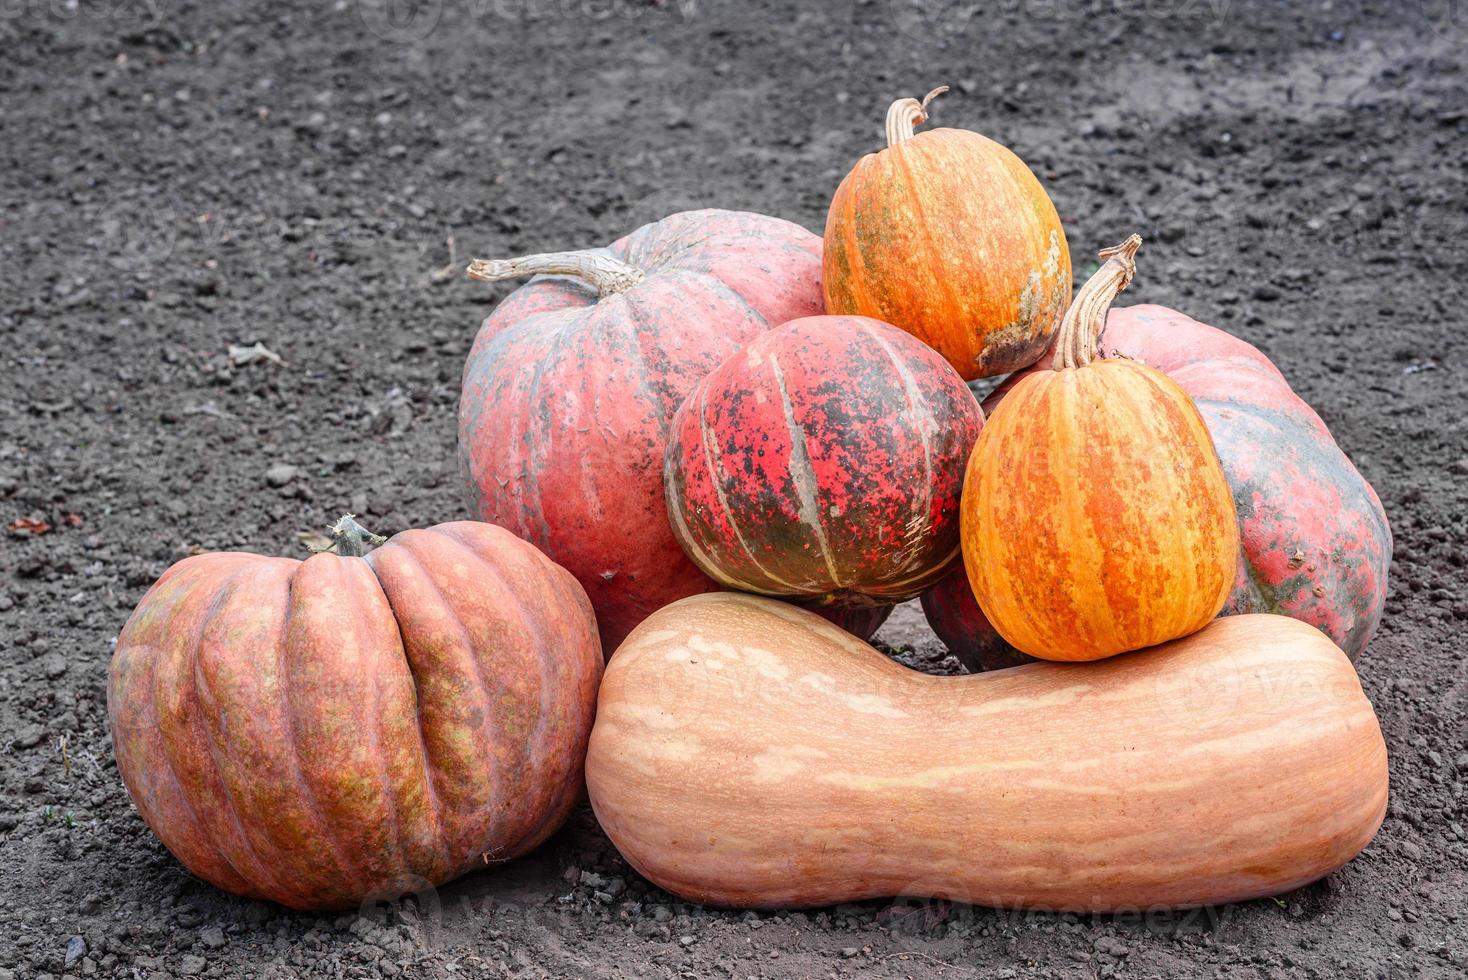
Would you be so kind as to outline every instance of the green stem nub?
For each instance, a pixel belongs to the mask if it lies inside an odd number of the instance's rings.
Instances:
[[[343,557],[361,557],[365,552],[365,545],[379,546],[387,542],[387,538],[372,532],[364,527],[355,520],[355,515],[345,514],[331,527],[330,532],[334,542],[330,550]]]

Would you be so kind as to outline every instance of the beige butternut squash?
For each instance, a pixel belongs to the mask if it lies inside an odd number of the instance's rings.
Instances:
[[[1348,659],[1315,628],[1279,615],[1244,615],[1219,619],[1192,636],[1137,653],[1088,664],[1039,663],[976,676],[934,677],[907,670],[814,614],[772,600],[723,592],[694,596],[665,607],[637,628],[611,659],[602,685],[586,770],[592,805],[609,838],[640,873],[670,892],[701,903],[738,907],[815,906],[879,896],[931,896],[993,906],[1082,911],[1118,911],[1213,904],[1281,893],[1327,875],[1365,848],[1383,819],[1387,792],[1386,753],[1379,726]]]

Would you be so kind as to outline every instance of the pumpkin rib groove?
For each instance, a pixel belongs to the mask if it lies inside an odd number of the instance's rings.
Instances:
[[[654,387],[645,344],[649,331],[641,328],[654,324],[656,319],[649,316],[648,312],[627,293],[603,298],[588,316],[590,321],[600,325],[602,312],[614,310],[623,314],[637,325],[637,329],[628,330],[613,322],[606,327],[604,335],[614,330],[623,335],[627,342],[625,346],[633,365],[636,377],[636,388],[650,403],[664,406],[665,412],[654,413],[659,432],[666,441],[669,424],[668,417],[678,406],[666,407],[664,395]],[[615,440],[621,437],[613,431],[612,435]]]
[[[552,533],[546,518],[536,468],[522,462],[521,470],[507,477],[518,487],[516,506],[509,508],[515,518],[518,532],[528,540],[546,541]],[[532,436],[535,422],[533,414],[543,406],[540,391],[547,359],[543,357],[535,360],[529,372],[530,377],[529,390],[521,411],[510,411],[506,427],[508,444],[534,446],[542,444],[542,440]],[[559,342],[563,331],[558,328],[543,339],[550,351],[559,353]],[[510,346],[505,334],[500,334],[486,351],[485,363],[495,363],[503,358],[490,356],[499,341],[504,340],[503,346]],[[539,523],[538,536],[529,525],[528,518],[531,513],[535,514]],[[461,438],[461,445],[474,445],[476,441],[472,436],[467,440]],[[472,471],[473,467],[466,457],[466,464]],[[495,517],[503,517],[498,508]],[[535,506],[529,506],[533,496]]]
[[[432,762],[423,726],[420,674],[408,652],[408,643],[392,595],[378,578],[379,586],[392,614],[402,657],[411,682],[414,707],[414,729],[423,776],[424,802],[423,809],[431,827],[429,835],[433,842],[432,849],[435,853],[435,870],[448,862],[449,846],[445,833],[441,797],[438,785],[440,774]],[[369,559],[368,564],[376,577],[376,568]],[[394,797],[394,810],[396,814],[398,800]]]
[[[1062,374],[1050,379],[1047,392],[1058,391],[1061,396],[1051,399],[1054,414],[1050,431],[1055,434],[1060,457],[1086,459],[1084,440],[1080,432],[1082,421],[1091,416],[1087,405],[1078,405],[1078,392],[1071,376]],[[1061,548],[1058,555],[1052,553],[1051,558],[1062,557],[1067,569],[1065,580],[1087,589],[1106,580],[1108,568],[1107,554],[1101,549]],[[1081,494],[1070,492],[1053,473],[1052,491],[1066,504],[1062,511],[1065,517],[1058,541],[1083,541],[1081,531],[1094,523],[1085,509],[1085,500]],[[1083,634],[1091,645],[1114,636],[1119,632],[1114,610],[1107,606],[1105,616],[1092,621],[1080,616],[1066,626]],[[1033,642],[1043,645],[1053,644],[1056,639],[1053,627],[1037,634]],[[1012,553],[1017,542],[1008,545]]]
[[[1134,396],[1134,375],[1146,371],[1130,372],[1124,377],[1106,369],[1104,363],[1093,362],[1088,367],[1092,382],[1100,389],[1098,401],[1104,408],[1112,427],[1131,434],[1135,445],[1166,446],[1175,452],[1180,443],[1169,438],[1161,417],[1163,410],[1154,399],[1145,401]],[[1131,563],[1108,561],[1117,553],[1102,549],[1096,552],[1102,574],[1097,577],[1105,601],[1102,606],[1091,605],[1095,614],[1105,610],[1106,629],[1091,636],[1093,645],[1122,645],[1142,627],[1140,610],[1129,616],[1123,604],[1129,596],[1149,601],[1155,597],[1137,593],[1142,584],[1126,573]],[[1157,539],[1158,528],[1154,522],[1137,522],[1137,526],[1124,528],[1125,552],[1130,560],[1141,546],[1150,546],[1166,554],[1177,542]],[[1086,540],[1105,542],[1114,537],[1115,528],[1102,523],[1107,514],[1087,512],[1083,505],[1090,497],[1074,496],[1082,506]],[[1077,401],[1080,394],[1076,384],[1065,384],[1071,399],[1071,424],[1083,434],[1087,424],[1098,417]],[[1181,627],[1174,609],[1164,609],[1159,617],[1154,603],[1151,614],[1157,617],[1158,631],[1170,636]],[[1126,446],[1117,452],[1140,479],[1150,479],[1152,469]],[[1164,594],[1171,582],[1173,570],[1168,564],[1159,563],[1156,569],[1156,594]],[[1083,435],[1068,452],[1073,456],[1085,449],[1090,441]],[[1080,378],[1061,373],[1062,379]],[[1160,398],[1166,393],[1156,390],[1154,394]]]
[[[455,540],[459,547],[490,576],[495,579],[504,594],[512,595],[524,602],[527,597],[520,587],[524,580],[517,578],[513,583],[499,567],[483,558],[476,549],[461,541]],[[559,681],[559,677],[547,678],[547,670],[558,673],[552,665],[557,660],[539,657],[539,682],[536,700],[543,701],[545,690],[559,686],[547,681]],[[544,711],[537,712],[533,731],[523,739],[525,744],[538,745],[542,742],[549,713]],[[538,649],[549,647],[541,617],[524,617],[529,629],[533,635]],[[502,848],[506,855],[516,855],[529,837],[523,834],[519,840]],[[544,596],[546,583],[543,576],[538,576],[541,580],[532,591],[531,597],[537,602]],[[556,813],[555,808],[541,805],[542,821]],[[546,779],[540,787],[542,796],[552,783]],[[440,530],[434,530],[429,533],[438,533],[453,540],[452,536]],[[482,680],[482,670],[476,657],[476,665]],[[523,795],[523,786],[517,790]],[[501,782],[496,788],[504,788]]]
[[[1224,529],[1209,526],[1206,512],[1200,510],[1199,503],[1204,499],[1208,489],[1204,484],[1206,476],[1215,475],[1223,481],[1222,467],[1210,433],[1199,411],[1178,385],[1159,371],[1149,367],[1144,370],[1131,373],[1144,379],[1152,390],[1155,403],[1168,406],[1169,413],[1166,417],[1176,423],[1176,430],[1169,432],[1159,432],[1159,439],[1171,438],[1169,444],[1177,444],[1186,440],[1185,444],[1196,449],[1205,463],[1211,460],[1213,467],[1193,469],[1188,485],[1179,488],[1195,532],[1200,535]],[[1218,582],[1210,581],[1208,562],[1194,562],[1192,570],[1194,591],[1200,593],[1211,587],[1219,596],[1214,612],[1200,622],[1181,622],[1177,628],[1199,627],[1213,617],[1226,601],[1233,584],[1233,576],[1220,576]],[[1228,518],[1236,524],[1236,515],[1230,514]]]
[[[544,606],[550,593],[558,600],[576,599],[574,591],[566,589],[575,579],[537,551],[526,556],[530,567],[523,575],[509,575],[497,564],[488,560],[471,537],[476,533],[490,538],[509,533],[459,522],[424,528],[424,533],[440,536],[450,540],[499,584],[501,591],[526,607]],[[549,828],[558,827],[580,795],[580,780],[541,780],[537,821],[524,828],[519,838],[503,846],[493,861],[507,861],[535,847],[549,835]],[[557,657],[538,658],[540,683],[534,700],[544,702],[546,690],[561,690],[568,681],[567,662]],[[561,637],[548,637],[545,624],[554,620],[554,610],[546,609],[549,615],[525,617],[525,622],[539,649],[559,649]],[[536,711],[535,729],[522,741],[532,746],[544,743],[552,712]],[[594,623],[594,616],[588,602],[583,608]],[[488,863],[492,863],[488,852],[480,855]],[[581,769],[578,756],[572,768]],[[516,790],[522,802],[525,794]],[[591,711],[594,716],[594,696]]]
[[[229,814],[231,823],[237,828],[243,849],[258,862],[266,878],[280,884],[273,871],[277,861],[267,860],[251,837],[249,828],[238,799],[228,780],[218,774],[217,781],[225,803],[224,810]],[[237,585],[239,571],[235,570],[228,575],[205,605],[207,609],[190,632],[190,638],[201,646],[213,621],[225,607],[224,597]],[[238,867],[221,848],[211,833],[210,846],[233,867]],[[208,745],[212,760],[221,748],[206,731],[203,742]],[[277,860],[282,847],[279,842],[270,837],[266,842]],[[285,583],[288,596],[292,576],[287,578]],[[193,798],[187,798],[188,805],[193,809]],[[252,806],[249,816],[255,817]]]
[[[604,660],[597,636],[594,677],[582,680],[581,701],[587,731],[579,750],[568,759],[577,778],[563,780],[553,806],[548,806],[520,843],[517,853],[525,853],[543,843],[564,823],[571,811],[584,795],[584,768],[585,740],[589,739],[589,729],[595,717],[596,702]],[[592,628],[596,629],[595,613],[574,577],[540,553],[535,551],[534,558],[542,580],[554,583],[559,600],[566,600],[583,611]],[[565,659],[556,657],[542,661],[542,670],[552,670],[553,690],[563,690],[568,684],[575,685],[576,678]],[[560,649],[573,649],[575,637],[563,634],[569,631],[569,623],[556,617],[556,608],[547,608],[544,621],[555,623],[560,627],[557,638],[561,643]],[[534,595],[545,605],[545,591],[539,588]],[[563,728],[564,719],[556,719]]]
[[[901,380],[914,420],[920,420],[924,475],[920,483],[920,497],[913,498],[912,517],[905,530],[909,538],[904,549],[909,553],[899,561],[898,567],[907,567],[920,560],[921,531],[928,527],[931,521],[933,482],[933,452],[932,439],[935,427],[932,410],[918,388],[916,380],[908,366],[869,323],[861,322],[862,329],[881,349]]]
[[[437,861],[441,865],[448,862],[449,847],[444,827],[443,806],[438,785],[440,774],[431,757],[424,728],[423,707],[421,693],[421,674],[408,650],[408,640],[403,630],[398,605],[378,574],[373,558],[379,552],[373,551],[367,557],[367,562],[392,613],[403,661],[412,685],[415,722],[413,726],[424,778],[424,809],[431,826],[430,836],[434,843]]]
[[[400,552],[416,570],[415,584],[423,586],[437,599],[439,605],[450,613],[449,617],[455,625],[459,640],[471,666],[470,672],[474,683],[475,702],[480,709],[479,735],[483,736],[493,714],[489,698],[488,687],[479,658],[475,655],[476,645],[472,634],[457,614],[448,598],[419,555],[412,548],[403,545]],[[420,604],[423,600],[423,589],[414,589],[414,602]],[[440,768],[429,749],[430,764],[436,773]],[[493,784],[498,789],[498,782]]]
[[[370,754],[376,761],[378,780],[387,812],[392,822],[392,837],[397,843],[397,867],[411,870],[414,862],[410,858],[409,847],[404,838],[404,827],[398,798],[387,768],[387,760],[383,744],[380,720],[383,716],[380,684],[375,681],[371,686],[370,718],[377,723],[367,723],[365,718],[359,728],[370,732]],[[406,656],[401,629],[381,582],[371,564],[364,561],[363,565],[388,611],[399,646],[398,652],[406,664]],[[361,595],[356,589],[339,588],[339,594],[347,596],[355,608],[350,622],[359,623],[367,621]],[[344,578],[342,566],[337,565],[338,579]]]
[[[519,838],[504,846],[500,855],[480,854],[485,864],[513,859],[539,845],[553,829],[562,825],[570,808],[579,799],[584,783],[584,752],[576,756],[573,767],[581,776],[574,780],[541,780],[539,788],[542,805],[537,820],[521,830]],[[536,583],[517,577],[512,578],[472,547],[465,544],[465,548],[479,564],[495,577],[505,591],[527,605],[543,603],[547,593],[554,584],[551,580],[556,569],[541,555],[537,554]],[[557,657],[543,657],[538,660],[540,679],[537,701],[544,702],[546,690],[561,690],[565,685],[564,661]],[[549,712],[538,711],[534,731],[526,741],[529,745],[541,745],[545,739]],[[530,629],[543,650],[550,648],[543,617],[528,617]],[[594,719],[594,697],[591,712]],[[442,528],[438,533],[449,533]]]
[[[310,781],[307,777],[302,759],[297,720],[288,699],[280,715],[283,721],[284,737],[282,743],[289,755],[288,767],[294,775],[292,782],[320,827],[331,826],[324,818],[325,812]],[[288,689],[294,686],[294,676],[290,668],[294,658],[290,649],[291,639],[291,628],[298,618],[296,607],[296,577],[305,566],[304,561],[294,571],[287,584],[287,594],[276,653],[279,676],[283,685]],[[321,836],[326,842],[335,875],[347,879],[355,886],[360,880],[354,871],[344,870],[351,865],[341,852],[341,843],[334,834],[327,832]]]
[[[926,254],[930,256],[946,254],[946,250],[935,241],[932,226],[929,222],[908,154],[914,152],[911,148],[917,137],[888,148],[897,162],[896,169],[902,176],[915,218],[916,231],[926,249]],[[931,277],[937,284],[944,297],[946,310],[953,311],[954,318],[967,325],[970,312],[967,303],[962,301],[950,276],[944,270]],[[936,338],[944,348],[950,347],[946,329],[942,337]]]
[[[773,351],[769,353],[770,368],[779,393],[785,421],[790,434],[790,476],[798,498],[802,521],[809,525],[821,552],[821,556],[836,590],[845,587],[834,561],[829,542],[816,499],[817,478],[810,457],[804,427],[796,418],[778,357]]]
[[[357,726],[358,738],[367,739],[371,746],[370,756],[376,761],[377,784],[382,792],[383,810],[392,824],[388,837],[397,843],[398,855],[395,865],[399,869],[414,870],[402,833],[402,820],[398,812],[398,800],[389,780],[385,754],[382,750],[382,732],[378,726],[365,721]],[[341,563],[352,559],[339,559],[332,563],[332,576],[336,579],[334,591],[341,596],[349,596],[354,603],[357,593],[346,586],[346,580],[356,573]],[[370,716],[377,720],[382,716],[382,692],[375,681],[371,688]],[[367,565],[367,576],[390,611],[390,604],[371,566]],[[358,605],[357,615],[351,616],[352,630],[367,621]],[[393,629],[393,633],[401,641],[401,629]]]
[[[710,441],[712,431],[707,419],[707,386],[700,386],[699,415],[702,449],[712,488],[724,512],[724,517],[752,564],[771,581],[792,588],[796,586],[766,568],[752,550],[729,503],[723,487],[724,474],[721,453],[717,445],[717,439]],[[681,506],[670,506],[670,511],[674,512],[684,536],[679,540],[693,544],[693,550],[707,562],[701,566],[711,576],[726,585],[752,592],[760,591],[750,584],[725,572],[702,547],[698,546],[683,516]]]
[[[688,274],[695,276],[705,281],[716,291],[722,294],[732,302],[744,306],[767,327],[771,325],[768,317],[760,310],[739,294],[730,286],[711,272],[706,270],[693,268],[687,270]],[[674,411],[668,414],[669,423],[678,406],[674,405]]]
[[[238,799],[228,780],[220,773],[219,782],[230,805],[226,808],[230,812],[232,821],[239,830],[244,850],[258,861],[265,872],[263,877],[281,887],[279,878],[273,871],[279,865],[285,863],[280,859],[286,848],[272,835],[266,835],[263,842],[268,851],[262,851],[251,830],[257,814],[252,800],[248,813],[242,813]],[[282,612],[289,613],[291,590],[298,564],[279,581],[278,593]],[[207,620],[197,624],[190,636],[190,641],[202,648],[208,625]],[[299,893],[299,889],[284,887],[286,893]],[[213,748],[220,751],[224,747],[215,742]],[[231,581],[238,577],[239,571],[230,576]],[[252,876],[251,881],[259,881],[258,877]],[[275,651],[271,651],[270,656],[278,656]]]
[[[247,831],[240,810],[240,803],[229,781],[219,774],[218,779],[224,805],[220,808],[228,814],[240,844],[251,860],[255,873],[249,876],[244,875],[227,849],[219,844],[218,839],[212,834],[208,835],[214,852],[243,880],[250,881],[263,877],[269,881],[273,889],[287,891],[275,873],[278,862],[265,860]],[[201,646],[211,621],[223,608],[223,603],[218,601],[236,583],[238,571],[222,582],[219,591],[209,604],[212,608],[190,633],[197,637]],[[223,771],[219,765],[221,749],[208,725],[199,723],[197,727],[202,736],[201,743],[207,746],[217,774]],[[217,702],[212,692],[212,685],[201,684],[202,658],[195,658],[193,681],[196,693],[210,687],[211,700]],[[207,827],[200,818],[190,795],[181,791],[180,795],[202,829]],[[182,791],[182,783],[170,759],[165,767]],[[160,723],[155,711],[153,722],[156,728]],[[278,846],[271,840],[271,847],[278,850]]]
[[[871,287],[872,279],[867,270],[864,253],[860,247],[861,238],[856,207],[857,200],[861,196],[857,192],[869,176],[866,160],[861,160],[851,172],[852,185],[844,201],[846,216],[842,237],[846,239],[842,253],[849,265],[848,274],[841,282],[847,287],[852,304],[851,309],[856,311],[880,309],[881,305],[874,300]],[[842,307],[838,304],[831,304],[834,312]]]
[[[242,880],[248,882],[253,879],[244,875],[229,852],[218,844],[212,828],[202,817],[186,789],[168,747],[167,726],[162,725],[155,693],[146,698],[151,709],[151,724],[160,737],[165,772],[177,788],[179,797],[201,833],[199,838],[210,841],[210,849],[228,869]],[[272,865],[262,859],[248,835],[227,784],[221,779],[228,801],[224,807],[244,849],[261,869],[272,869]],[[202,636],[201,624],[196,624],[196,628],[190,634]],[[185,596],[179,604],[188,606],[195,605]],[[233,581],[233,574],[219,588]],[[267,870],[266,877],[274,879],[273,873]],[[213,749],[212,736],[207,740]]]

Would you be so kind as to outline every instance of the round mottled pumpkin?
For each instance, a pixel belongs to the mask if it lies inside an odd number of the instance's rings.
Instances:
[[[1006,396],[1005,408],[984,426],[966,473],[962,512],[965,566],[981,610],[1006,641],[1028,655],[1055,660],[1092,660],[1190,635],[1218,615],[1232,587],[1240,538],[1230,491],[1204,421],[1187,393],[1158,370],[1125,358],[1095,358],[1096,339],[1109,304],[1133,277],[1137,235],[1102,254],[1106,262],[1077,296],[1062,325],[1052,369],[1027,374]]]
[[[227,891],[300,909],[344,909],[437,885],[472,870],[499,865],[536,847],[563,823],[582,792],[584,758],[603,661],[591,606],[574,578],[508,530],[462,521],[403,532],[361,558],[357,531],[346,532],[342,554],[316,554],[303,561],[241,553],[205,553],[174,564],[144,596],[118,638],[108,685],[108,706],[118,770],[145,822],[189,871]]]
[[[1221,614],[1277,613],[1315,625],[1355,660],[1366,647],[1383,617],[1393,545],[1389,524],[1377,494],[1337,444],[1318,414],[1293,391],[1277,367],[1257,348],[1238,338],[1165,307],[1147,304],[1110,310],[1100,342],[1104,349],[1146,363],[1165,373],[1192,397],[1208,427],[1236,504],[1241,545],[1233,587]],[[993,633],[965,585],[945,587],[947,579],[923,596],[931,625],[962,661],[1002,655],[1003,640]],[[983,403],[990,416],[1003,412],[1006,395],[1024,374],[1009,380]]]
[[[978,403],[954,370],[936,353],[906,333],[870,318],[825,316],[799,319],[757,338],[715,370],[692,391],[674,420],[666,457],[665,488],[672,526],[687,553],[710,577],[730,588],[771,595],[818,598],[848,604],[888,604],[916,596],[947,569],[958,555],[958,507],[963,467],[983,422]]]
[[[791,223],[757,214],[708,210],[679,213],[635,231],[604,249],[475,262],[469,275],[488,281],[535,275],[486,318],[465,365],[459,423],[459,453],[474,516],[513,530],[573,573],[592,599],[608,655],[643,617],[675,599],[716,588],[684,555],[670,530],[663,502],[662,471],[668,424],[688,391],[724,359],[773,325],[822,311],[819,237]]]
[[[1004,374],[1032,364],[1048,346],[1071,297],[1071,265],[1065,234],[1053,203],[1025,162],[1004,146],[969,130],[939,128],[914,134],[913,125],[927,120],[926,106],[942,87],[920,102],[911,98],[894,101],[887,116],[887,148],[862,158],[842,181],[830,205],[825,232],[823,279],[827,313],[872,316],[904,329],[939,351],[965,379]]]

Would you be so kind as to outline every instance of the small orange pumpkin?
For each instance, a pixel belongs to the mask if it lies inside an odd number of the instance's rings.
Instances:
[[[974,132],[943,127],[914,135],[913,125],[927,121],[926,105],[947,86],[933,90],[921,101],[907,97],[891,104],[886,121],[888,148],[863,157],[840,184],[831,203],[824,237],[823,282],[827,313],[873,317],[900,327],[939,351],[966,380],[1011,372],[1035,362],[1049,346],[1071,296],[1071,266],[1065,234],[1053,203],[1028,166],[1008,148]]]
[[[1202,628],[1219,613],[1232,587],[1239,549],[1238,525],[1228,484],[1204,421],[1188,395],[1163,373],[1135,360],[1094,356],[1109,305],[1132,280],[1140,237],[1101,252],[1104,264],[1079,292],[1061,324],[1052,370],[1033,372],[1016,384],[984,427],[968,464],[961,510],[961,533],[966,570],[983,613],[1010,644],[1027,654],[1053,660],[1092,660],[1186,636]]]

